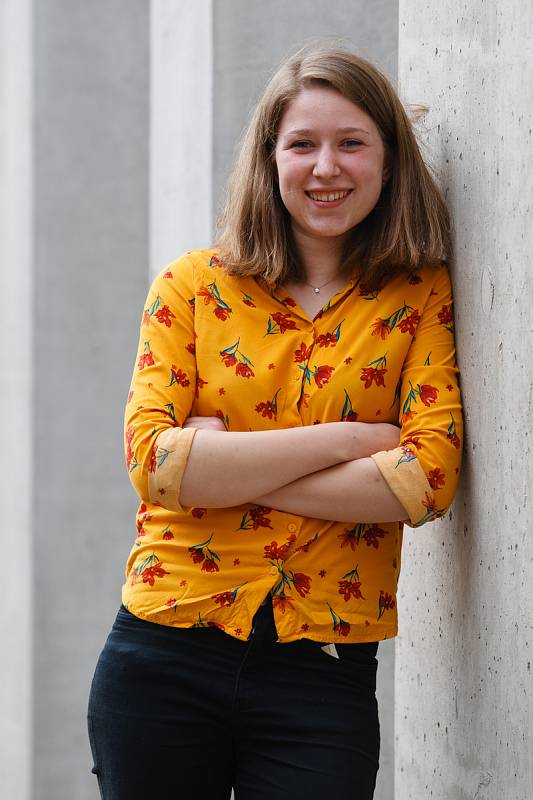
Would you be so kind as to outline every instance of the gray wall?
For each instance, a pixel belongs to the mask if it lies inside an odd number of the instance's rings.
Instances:
[[[124,469],[122,418],[135,353],[138,324],[146,290],[148,255],[148,4],[142,0],[97,1],[51,0],[35,4],[34,35],[35,138],[34,161],[35,190],[34,333],[34,478],[33,543],[35,604],[33,614],[35,743],[33,800],[81,800],[98,796],[91,768],[85,721],[88,687],[98,654],[119,604],[125,558],[134,536],[134,497]]]
[[[531,796],[533,784],[531,633],[532,604],[531,517],[532,460],[531,449],[533,260],[531,246],[531,216],[533,204],[531,109],[533,105],[533,7],[525,0],[510,0],[507,4],[451,1],[443,6],[414,0],[400,2],[399,71],[402,96],[411,103],[425,103],[431,108],[423,138],[441,175],[455,218],[455,258],[453,266],[459,358],[466,411],[467,431],[461,488],[447,520],[407,533],[404,539],[400,601],[403,623],[396,650],[396,799],[474,800],[525,800]]]

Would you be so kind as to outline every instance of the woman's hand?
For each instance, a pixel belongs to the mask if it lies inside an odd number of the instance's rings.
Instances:
[[[347,429],[350,441],[350,454],[351,460],[367,457],[381,451],[391,450],[399,446],[401,429],[396,425],[384,423],[343,422],[342,425],[349,426]]]
[[[207,430],[226,431],[225,424],[221,418],[214,416],[193,416],[186,419],[182,427],[185,428],[190,427]]]

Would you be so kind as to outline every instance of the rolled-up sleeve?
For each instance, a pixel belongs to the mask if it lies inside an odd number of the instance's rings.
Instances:
[[[195,287],[194,282],[194,265],[191,259],[185,256],[167,266],[155,279],[149,290],[142,316],[138,349],[124,418],[126,464],[133,487],[142,499],[175,511],[187,511],[179,502],[181,482],[196,429],[181,427],[191,410],[195,395],[197,374],[196,369],[194,320]]]
[[[453,499],[457,487],[461,462],[463,431],[462,408],[455,348],[452,289],[448,269],[444,266],[436,270],[432,287],[402,369],[399,389],[401,438],[399,448],[377,453],[372,456],[383,477],[409,516],[408,524],[417,527],[446,513]]]

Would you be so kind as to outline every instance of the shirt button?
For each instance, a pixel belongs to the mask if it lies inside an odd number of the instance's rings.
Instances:
[[[287,526],[288,531],[293,532],[295,532],[297,529],[297,525],[293,523],[289,523]]]

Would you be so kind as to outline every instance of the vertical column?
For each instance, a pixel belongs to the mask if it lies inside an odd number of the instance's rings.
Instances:
[[[148,274],[148,165],[149,5],[143,0],[93,0],[49,0],[35,4],[35,122],[34,173],[35,177],[34,352],[34,564],[34,691],[35,735],[33,800],[89,800],[97,795],[96,777],[92,774],[85,719],[90,681],[98,656],[119,606],[124,564],[134,535],[136,499],[128,481],[124,464],[122,420],[135,354],[141,310],[146,293]]]
[[[212,246],[212,171],[213,137],[219,134],[213,132],[213,58],[212,35],[212,0],[182,0],[178,3],[167,0],[151,0],[151,38],[150,59],[151,81],[150,106],[150,225],[151,235],[150,268],[153,276],[169,261],[192,249]]]
[[[533,281],[531,246],[531,211],[533,204],[531,107],[533,103],[533,7],[525,0],[512,0],[504,5],[477,0],[468,4],[454,0],[442,6],[414,0],[400,2],[399,69],[401,90],[406,100],[431,107],[421,136],[438,170],[455,219],[453,273],[455,293],[458,354],[466,412],[467,430],[461,488],[448,519],[405,534],[400,598],[406,623],[398,640],[396,682],[396,800],[471,798],[519,800],[530,795],[533,782],[530,736],[532,713],[531,655],[532,571],[529,510],[532,481],[531,422],[531,344]]]
[[[0,784],[4,796],[13,800],[30,800],[32,775],[32,579],[33,575],[32,542],[33,373],[32,367],[33,314],[32,260],[33,256],[32,69],[32,38],[33,16],[31,0],[4,0],[0,5],[0,196],[0,295],[2,307],[3,352],[0,397],[0,473],[3,491],[0,538],[3,550],[2,597],[0,608],[0,639],[2,643],[2,678],[0,686]]]

